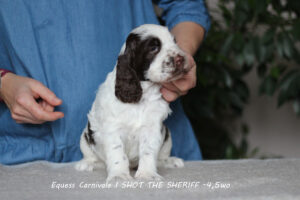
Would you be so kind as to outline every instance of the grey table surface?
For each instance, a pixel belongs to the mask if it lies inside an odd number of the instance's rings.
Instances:
[[[79,172],[74,169],[74,163],[62,164],[57,164],[44,161],[40,161],[12,166],[8,166],[0,165],[0,200],[7,200],[46,199],[62,199],[66,200],[89,199],[120,199],[125,200],[140,199],[144,200],[153,199],[231,199],[229,200],[240,199],[244,200],[253,199],[264,199],[262,200],[275,199],[281,200],[290,199],[295,199],[300,200],[300,159],[272,159],[268,160],[246,160],[208,161],[186,162],[184,168],[180,169],[158,169],[159,173],[164,177],[163,181],[157,182],[131,181],[133,182],[122,181],[109,184],[105,183],[106,174],[104,170],[99,170],[92,172]]]

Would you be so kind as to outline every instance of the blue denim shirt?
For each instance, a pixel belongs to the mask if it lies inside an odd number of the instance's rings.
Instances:
[[[10,117],[10,112],[4,103],[0,103],[0,163],[13,164],[37,160],[47,160],[55,162],[65,162],[79,160],[82,156],[79,146],[80,135],[87,121],[87,114],[94,100],[97,87],[105,80],[106,74],[113,69],[120,49],[128,34],[133,28],[146,23],[158,23],[151,0],[32,0],[0,0],[0,68],[8,69],[17,74],[38,80],[52,90],[57,96],[63,100],[63,104],[55,109],[64,112],[65,117],[53,122],[48,122],[41,125],[23,124],[18,124]],[[167,126],[171,129],[173,142],[172,154],[188,160],[201,159],[201,153],[190,124],[178,100],[171,105],[173,113],[166,121]],[[176,1],[162,0],[154,2],[164,9],[163,18],[170,29],[179,22],[186,21],[192,21],[201,25],[207,30],[209,26],[209,19],[202,0],[195,1],[189,0]]]

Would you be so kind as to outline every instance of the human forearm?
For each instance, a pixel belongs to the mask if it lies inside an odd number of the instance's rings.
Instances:
[[[194,55],[199,47],[204,38],[205,31],[203,27],[193,22],[184,22],[177,24],[173,29],[172,27],[171,33],[175,36],[177,43],[179,46],[181,48],[186,52],[191,55]]]
[[[195,87],[196,83],[196,64],[192,56],[195,54],[198,48],[203,40],[205,31],[201,26],[193,22],[183,22],[176,25],[171,31],[173,35],[174,35],[178,45],[182,50],[186,52],[187,56],[187,60],[190,66],[191,66],[191,70],[184,76],[180,79],[169,83],[164,84],[164,86],[161,91],[165,99],[170,102],[178,98],[178,97],[187,93],[189,89]]]
[[[3,100],[2,98],[1,91],[2,79],[4,79],[4,76],[8,73],[10,73],[10,71],[5,69],[1,69],[0,67],[0,102],[4,101]]]

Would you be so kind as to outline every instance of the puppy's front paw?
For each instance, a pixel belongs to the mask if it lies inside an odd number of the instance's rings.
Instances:
[[[94,163],[93,162],[85,161],[87,160],[82,160],[78,162],[75,164],[75,169],[79,171],[93,171],[94,167]]]
[[[124,182],[124,180],[128,181],[133,180],[133,179],[129,173],[123,172],[125,173],[121,173],[109,174],[106,180],[106,182],[115,182],[119,180],[123,180]]]
[[[139,180],[150,180],[148,181],[152,180],[157,181],[163,180],[163,177],[158,174],[159,173],[154,172],[150,172],[142,171],[138,170],[135,175],[135,178]]]
[[[180,168],[184,167],[184,163],[182,159],[175,157],[169,157],[165,159],[158,160],[158,163],[157,163],[159,167],[170,168]]]
[[[92,171],[96,169],[101,169],[105,168],[105,166],[103,162],[92,160],[83,159],[83,160],[78,161],[75,165],[75,169],[79,171]]]

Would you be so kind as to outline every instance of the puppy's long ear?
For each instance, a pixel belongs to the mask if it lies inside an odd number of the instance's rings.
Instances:
[[[127,39],[126,42],[126,48],[123,54],[118,57],[118,58],[115,87],[115,94],[117,98],[123,102],[128,103],[138,103],[142,96],[142,88],[136,72],[135,70],[136,68],[134,61],[136,52],[136,50],[139,40],[138,36],[135,34],[130,34]]]

